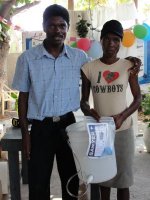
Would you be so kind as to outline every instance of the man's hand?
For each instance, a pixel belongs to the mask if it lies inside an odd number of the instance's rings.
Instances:
[[[126,59],[133,63],[133,65],[129,70],[132,75],[136,75],[137,76],[140,70],[140,67],[142,63],[140,59],[139,58],[130,56],[131,57],[127,57],[124,59]]]
[[[28,125],[29,125],[27,117],[28,103],[28,99],[29,93],[27,92],[21,92],[19,93],[18,104],[18,109],[19,121],[21,129],[22,135],[22,144],[23,152],[27,160],[28,159],[29,161],[30,157],[30,134],[28,130]]]
[[[30,151],[31,147],[30,142],[30,133],[28,132],[26,133],[24,133],[22,137],[23,147],[23,152],[25,156],[25,157],[28,161],[30,158]]]

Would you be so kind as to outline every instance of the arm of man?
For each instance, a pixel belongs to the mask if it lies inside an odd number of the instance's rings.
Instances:
[[[90,109],[90,106],[88,102],[89,102],[90,88],[91,84],[89,80],[87,78],[82,70],[81,71],[82,84],[81,95],[81,104],[80,102],[81,109],[85,116],[91,116],[97,120],[98,122],[100,118],[100,117],[97,112],[93,109]]]
[[[131,91],[133,96],[133,100],[132,102],[124,111],[117,115],[113,116],[114,118],[114,120],[116,124],[116,129],[119,129],[124,121],[125,120],[132,114],[137,110],[140,105],[141,101],[141,94],[140,87],[138,83],[138,77],[132,74],[130,74],[129,81]]]
[[[28,129],[28,121],[27,117],[28,103],[28,99],[29,93],[27,92],[20,92],[19,95],[18,104],[18,108],[19,120],[21,128],[22,136],[23,152],[24,153],[26,158],[29,159],[30,159],[30,135]]]

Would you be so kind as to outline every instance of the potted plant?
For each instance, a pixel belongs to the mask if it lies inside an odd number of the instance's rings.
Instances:
[[[80,20],[76,23],[76,29],[78,34],[80,38],[86,38],[87,35],[89,31],[89,27],[92,25],[86,21],[88,20],[81,19],[83,18],[79,15],[78,16]]]
[[[145,145],[147,150],[147,152],[149,152],[150,154],[150,93],[146,93],[143,98],[142,100],[142,104],[141,104],[144,117],[143,121],[147,124],[146,125],[143,136]],[[150,88],[149,89],[150,91]]]

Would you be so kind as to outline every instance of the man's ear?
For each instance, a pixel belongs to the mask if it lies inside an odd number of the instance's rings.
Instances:
[[[46,34],[46,27],[45,23],[42,24],[43,28],[43,30]]]

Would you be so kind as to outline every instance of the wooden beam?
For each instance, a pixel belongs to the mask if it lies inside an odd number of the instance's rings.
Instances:
[[[134,0],[135,5],[138,10],[138,0]]]
[[[134,0],[135,6],[137,10],[138,13],[138,0]],[[138,19],[136,19],[135,22],[135,24],[138,24]]]
[[[68,0],[68,10],[74,10],[74,0]]]

